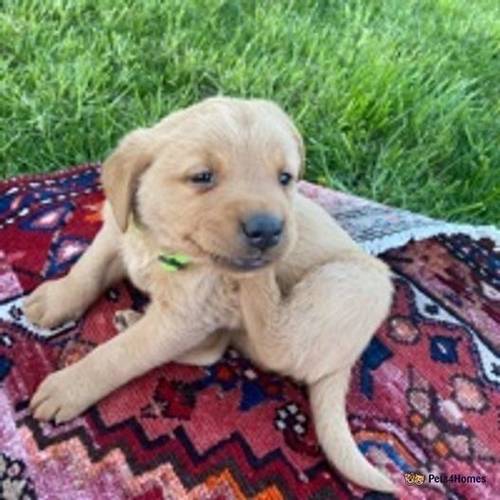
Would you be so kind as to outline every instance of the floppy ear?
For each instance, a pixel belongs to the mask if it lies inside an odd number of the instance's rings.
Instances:
[[[304,142],[302,136],[298,130],[294,123],[289,116],[282,112],[285,118],[295,140],[296,141],[300,159],[299,175],[299,179],[303,178],[305,171],[305,147]]]
[[[279,117],[286,122],[297,144],[300,160],[299,178],[303,177],[305,170],[305,147],[304,142],[302,136],[298,130],[290,116],[277,104],[275,102],[261,99],[257,99],[254,101],[260,103],[266,107],[266,109],[270,110],[276,115],[277,113]]]
[[[101,179],[106,197],[110,204],[117,223],[122,231],[126,230],[131,209],[134,195],[140,175],[146,170],[153,160],[152,134],[149,130],[144,128],[135,130],[123,138],[116,149],[105,161],[102,168]]]
[[[293,134],[297,142],[300,157],[300,161],[299,178],[303,178],[305,171],[305,147],[304,142],[302,136],[297,129],[293,123],[291,123]]]

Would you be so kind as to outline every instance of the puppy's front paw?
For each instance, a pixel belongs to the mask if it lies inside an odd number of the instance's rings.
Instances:
[[[53,420],[57,423],[61,423],[69,420],[79,415],[95,402],[97,398],[92,393],[91,384],[85,382],[80,375],[77,364],[56,372],[47,377],[38,388],[31,401],[30,408],[35,418],[44,421]]]
[[[82,312],[79,296],[77,290],[75,294],[73,288],[66,278],[57,280],[44,283],[35,290],[25,299],[23,307],[24,313],[30,322],[42,328],[54,328],[69,320],[77,319]]]

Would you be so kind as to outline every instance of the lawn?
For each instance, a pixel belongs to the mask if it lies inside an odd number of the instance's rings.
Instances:
[[[106,0],[38,1],[4,0],[0,3],[0,176],[59,169],[67,165],[102,160],[125,132],[138,126],[151,124],[172,110],[216,93],[270,98],[279,102],[295,119],[306,140],[308,151],[307,179],[391,204],[452,220],[491,223],[500,222],[500,57],[500,12],[498,0],[272,1],[122,1]]]

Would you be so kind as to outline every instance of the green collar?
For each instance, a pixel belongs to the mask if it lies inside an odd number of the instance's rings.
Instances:
[[[192,261],[191,257],[184,254],[178,253],[169,254],[165,253],[161,253],[158,257],[159,262],[165,271],[170,272],[175,272],[186,268]]]
[[[186,268],[192,262],[192,258],[184,254],[178,252],[170,253],[164,253],[166,252],[158,254],[158,259],[160,263],[164,270],[168,272],[175,272]],[[143,229],[134,216],[132,212],[129,217],[129,229],[138,232],[143,232]]]

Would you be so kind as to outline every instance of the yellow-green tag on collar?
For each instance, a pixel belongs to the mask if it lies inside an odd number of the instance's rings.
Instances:
[[[163,268],[168,272],[175,272],[183,269],[187,267],[191,261],[190,257],[184,254],[178,253],[172,254],[159,254],[158,258]]]

